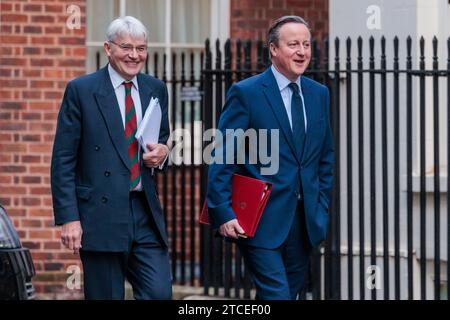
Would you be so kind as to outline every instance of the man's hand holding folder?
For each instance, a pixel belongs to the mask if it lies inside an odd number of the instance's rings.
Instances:
[[[155,168],[162,165],[167,158],[169,151],[168,146],[158,143],[159,137],[160,127],[162,114],[158,99],[156,98],[152,98],[141,122],[135,136],[144,152],[143,157],[144,165],[150,168]]]
[[[249,237],[245,234],[245,230],[241,227],[237,219],[233,219],[225,223],[219,227],[219,232],[221,236],[237,239],[240,237],[245,238]]]
[[[231,206],[237,217],[222,224],[219,228],[219,233],[223,236],[236,239],[240,237],[245,238],[254,236],[260,219],[269,197],[272,188],[271,184],[264,181],[236,174],[234,174],[232,180],[232,187]],[[209,224],[209,218],[207,205],[205,201],[200,218],[200,223]]]

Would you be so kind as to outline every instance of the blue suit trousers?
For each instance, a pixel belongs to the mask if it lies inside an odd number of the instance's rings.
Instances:
[[[133,289],[134,299],[139,300],[149,300],[172,299],[172,293],[170,266],[168,250],[161,238],[151,214],[144,192],[130,192],[130,221],[128,230],[123,230],[129,234],[129,246],[127,252],[101,252],[80,250],[80,256],[83,264],[84,276],[84,287],[85,299],[94,300],[119,300],[124,299],[124,288],[125,278],[129,281]]]
[[[309,262],[309,260],[312,249],[307,232],[303,206],[302,202],[299,202],[294,219],[287,238],[280,247],[273,249],[260,248],[240,243],[239,248],[244,258],[245,265],[249,269],[256,287],[256,299],[265,300],[295,300],[303,289],[305,281],[305,275]]]

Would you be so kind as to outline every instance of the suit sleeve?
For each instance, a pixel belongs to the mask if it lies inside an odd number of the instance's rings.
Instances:
[[[320,202],[324,209],[328,210],[333,181],[334,148],[333,138],[332,133],[330,122],[330,103],[329,92],[328,88],[325,88],[324,101],[325,106],[326,134],[323,147],[322,148],[320,161],[319,166],[319,188]]]
[[[79,220],[78,206],[77,203],[75,181],[75,174],[77,162],[77,156],[81,135],[81,114],[79,102],[73,83],[68,83],[59,113],[57,122],[57,126],[53,148],[51,164],[51,185],[55,222],[56,225],[61,225],[73,221]]]
[[[237,152],[239,146],[234,145],[234,136],[231,129],[240,129],[244,130],[248,129],[250,116],[248,106],[246,103],[244,94],[239,86],[233,85],[228,92],[226,101],[220,118],[216,135],[213,156],[214,160],[210,164],[208,172],[207,194],[208,214],[212,228],[217,228],[224,223],[236,218],[236,216],[231,207],[231,195],[232,177],[238,168],[236,160]],[[233,143],[233,155],[228,155],[226,151],[232,151],[225,147],[229,143]],[[228,160],[233,159],[233,161]]]

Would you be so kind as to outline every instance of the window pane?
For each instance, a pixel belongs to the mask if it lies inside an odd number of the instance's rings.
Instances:
[[[141,21],[149,30],[149,42],[165,42],[165,0],[126,0],[126,15],[130,15],[135,17]]]
[[[104,41],[106,38],[106,31],[108,26],[112,20],[118,16],[118,8],[119,0],[109,1],[111,0],[87,0],[86,26],[87,34],[87,41]]]
[[[172,0],[172,42],[189,43],[203,43],[208,36],[209,38],[210,24],[210,0]]]
[[[97,71],[97,59],[99,64],[98,67],[100,68],[104,67],[108,62],[108,59],[104,51],[103,47],[87,47],[86,71],[88,73],[89,73]]]

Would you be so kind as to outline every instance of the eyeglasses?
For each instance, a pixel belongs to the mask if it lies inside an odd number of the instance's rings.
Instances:
[[[127,53],[131,53],[135,49],[138,54],[143,54],[147,52],[148,48],[146,45],[142,45],[134,47],[133,45],[129,44],[118,44],[113,41],[109,41],[109,42],[114,44],[120,48],[123,51]]]

